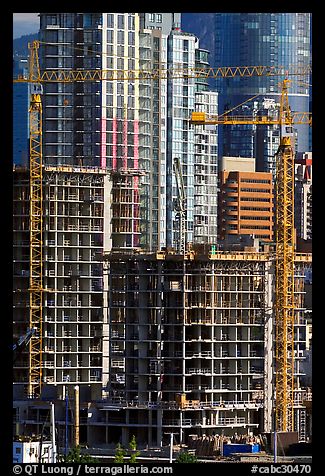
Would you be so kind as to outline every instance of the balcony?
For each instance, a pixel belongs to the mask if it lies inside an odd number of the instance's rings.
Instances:
[[[210,351],[203,351],[199,352],[185,352],[185,357],[190,358],[201,358],[212,357],[212,352]],[[182,352],[176,352],[176,354],[175,355],[180,357],[182,356]]]
[[[47,368],[54,368],[54,362],[52,361],[45,361],[43,364],[44,367]]]
[[[90,377],[90,381],[93,382],[100,382],[101,380],[101,376],[95,375],[91,375]]]
[[[212,374],[212,370],[208,368],[188,368],[190,369],[186,369],[185,372],[187,374],[192,374],[190,375],[196,374],[194,375],[203,374]]]
[[[100,352],[101,350],[100,345],[93,345],[95,346],[90,346],[89,349],[91,352]]]
[[[66,346],[63,346],[63,352],[71,352],[72,350],[72,346],[70,345]]]
[[[55,350],[54,346],[45,346],[44,348],[44,352],[54,352]]]
[[[246,421],[244,417],[235,417],[233,418],[219,418],[218,423],[216,424],[220,425],[229,426],[238,425],[242,425],[246,424]]]

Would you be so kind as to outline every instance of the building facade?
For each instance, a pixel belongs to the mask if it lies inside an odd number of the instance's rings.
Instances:
[[[194,192],[194,232],[193,243],[208,243],[212,244],[217,242],[217,210],[218,188],[218,128],[211,126],[199,125],[201,126],[194,126]],[[216,115],[218,112],[218,93],[210,90],[208,80],[204,78],[196,78],[195,111],[205,112],[207,114]],[[206,68],[210,67],[208,59],[209,52],[198,47],[195,52],[197,68]]]
[[[166,247],[175,247],[178,233],[176,215],[176,209],[174,205],[177,200],[177,188],[176,179],[173,169],[174,158],[179,158],[181,163],[186,199],[186,242],[193,242],[194,220],[194,130],[189,127],[188,119],[194,107],[195,87],[195,77],[180,77],[167,82],[167,126],[166,149]],[[169,68],[178,69],[195,68],[195,49],[196,39],[194,35],[188,34],[178,29],[173,29],[167,40],[167,64]]]
[[[80,441],[92,448],[115,448],[117,440],[126,446],[134,434],[140,448],[169,445],[166,433],[178,433],[180,442],[188,444],[190,435],[235,434],[259,433],[272,430],[273,392],[273,327],[272,310],[274,303],[274,260],[267,252],[216,252],[209,246],[198,245],[184,256],[173,253],[109,253],[104,256],[104,292],[91,293],[94,309],[89,309],[88,290],[84,293],[76,311],[71,303],[62,310],[60,305],[50,305],[53,316],[48,325],[45,337],[52,348],[45,348],[44,366],[50,379],[45,387],[42,400],[38,401],[16,398],[14,403],[16,432],[40,433],[50,404],[54,400],[62,442],[65,425],[65,391],[69,392],[69,444],[73,444],[72,435],[74,412],[72,383],[80,385]],[[295,255],[295,287],[296,359],[302,360],[303,340],[306,336],[304,317],[304,292],[305,270],[311,260],[310,255]],[[304,407],[303,367],[295,365],[295,394],[296,430],[300,431],[301,421],[299,416]],[[99,321],[96,314],[98,299],[103,299],[104,316]],[[60,319],[64,312],[69,312],[70,322]]]
[[[82,387],[82,392],[89,392],[88,399],[101,397],[103,362],[103,268],[102,256],[104,249],[110,249],[110,230],[111,212],[110,208],[111,180],[102,168],[74,168],[70,166],[44,166],[43,235],[43,288],[45,289],[42,322],[42,383],[45,393],[49,391],[56,396],[57,392],[62,392],[63,385],[71,386],[78,384]],[[13,221],[14,255],[13,284],[14,288],[13,315],[14,341],[25,335],[29,327],[29,320],[25,310],[29,308],[29,284],[30,278],[29,255],[29,174],[26,168],[17,167],[14,172]],[[13,378],[14,386],[14,398],[18,400],[26,398],[26,387],[28,382],[29,362],[28,354],[31,349],[27,346],[15,353]]]
[[[141,213],[141,237],[140,241],[141,247],[150,251],[157,250],[166,245],[166,214],[167,174],[166,170],[167,150],[167,117],[169,113],[167,107],[168,82],[166,76],[162,75],[154,80],[149,79],[140,81],[140,117],[142,122],[141,129],[143,135],[145,130],[148,136],[140,142],[140,166],[147,172],[142,181],[140,215]],[[173,28],[178,28],[180,24],[180,14],[174,13],[140,13],[140,69],[155,71],[165,70],[169,67],[167,49],[168,38]]]
[[[221,241],[232,235],[253,235],[260,240],[265,241],[273,241],[273,236],[274,221],[273,204],[274,194],[271,173],[250,171],[240,171],[240,159],[233,158],[230,161],[224,158],[220,173],[219,225],[219,234]]]
[[[48,441],[43,441],[42,443],[39,441],[14,441],[13,446],[13,463],[45,463],[50,463],[53,461],[52,442]]]
[[[204,13],[196,14],[184,13],[182,17],[182,27],[187,31],[192,32],[200,38],[202,47],[208,49],[211,53],[210,61],[212,66],[247,66],[256,65],[277,67],[281,65],[289,69],[297,66],[303,68],[308,67],[311,61],[310,32],[311,13]],[[245,78],[235,77],[226,80],[222,78],[216,80],[217,89],[220,93],[219,100],[219,114],[240,104],[249,98],[259,94],[279,102],[279,76]],[[291,110],[309,112],[309,76],[307,72],[305,83],[293,81],[290,85],[289,96]],[[253,126],[242,126],[247,130],[238,137],[237,152],[233,151],[230,155],[244,156],[254,156],[254,149],[247,155],[247,146],[250,141]],[[298,136],[297,151],[309,150],[309,131],[308,126],[296,125]],[[220,148],[229,145],[228,139],[224,135],[225,129],[232,126],[225,126],[219,130],[219,144],[221,154],[226,155],[226,151]]]
[[[93,166],[114,171],[112,197],[113,207],[112,224],[113,248],[127,249],[139,247],[140,231],[140,189],[139,152],[141,140],[139,133],[139,82],[135,80],[120,80],[107,81],[74,81],[66,83],[44,83],[43,105],[44,129],[43,142],[44,148],[43,161],[47,165]],[[98,69],[119,71],[139,69],[139,14],[117,13],[59,13],[53,14],[41,13],[40,18],[40,64],[42,70],[58,69],[63,70],[71,69],[85,71]]]
[[[201,126],[194,126],[194,194],[194,230],[193,243],[208,243],[212,244],[217,242],[218,188],[218,144],[217,127]],[[195,110],[212,114],[216,114],[218,105],[218,93],[211,91],[200,90],[195,95]]]
[[[270,431],[272,424],[272,350],[273,261],[265,254],[217,254],[197,251],[180,257],[173,252],[178,231],[174,204],[177,194],[173,163],[174,157],[181,160],[186,196],[186,238],[188,243],[214,243],[217,235],[217,131],[207,127],[191,128],[188,120],[193,109],[216,113],[219,96],[194,78],[185,77],[142,82],[133,80],[57,82],[44,84],[44,233],[44,300],[42,330],[42,366],[43,390],[41,401],[27,400],[25,390],[28,382],[29,356],[27,347],[14,357],[14,400],[16,432],[40,434],[46,421],[50,401],[55,401],[60,438],[64,441],[64,425],[68,425],[71,445],[74,412],[68,408],[68,424],[65,414],[65,396],[72,397],[74,385],[80,386],[80,441],[93,446],[127,444],[134,433],[140,446],[160,446],[165,443],[165,433],[179,431],[181,442],[187,442],[191,433],[199,434]],[[41,69],[104,69],[119,71],[164,67],[186,69],[207,63],[207,51],[200,49],[197,37],[179,30],[179,14],[77,13],[41,13]],[[28,329],[27,311],[29,304],[29,203],[28,170],[16,167],[14,173],[14,338],[18,340]],[[263,218],[267,216],[256,197],[272,203],[272,190],[265,173],[257,184],[255,174],[240,172],[237,181],[237,210],[243,207],[248,225],[259,224],[255,219],[256,207]],[[297,261],[297,319],[303,309],[303,268],[308,256]],[[139,248],[157,251],[165,245],[170,252],[140,253]],[[257,229],[250,226],[246,232],[255,234]],[[299,331],[299,343],[304,339],[304,333]]]
[[[29,156],[29,121],[28,116],[29,86],[24,83],[16,83],[13,87],[13,163],[16,165],[27,165]],[[26,74],[28,65],[27,58],[17,57],[14,60],[13,76],[15,77]]]
[[[305,153],[297,154],[295,161],[295,225],[297,238],[300,238],[304,240],[312,240],[312,152],[307,152]]]
[[[274,371],[272,357],[273,336],[274,262],[267,253],[232,253],[211,251],[211,246],[194,245],[193,251],[183,256],[163,252],[138,255],[112,254],[106,255],[108,321],[111,334],[108,356],[110,378],[105,401],[92,403],[88,431],[89,442],[93,445],[111,444],[116,440],[126,444],[134,433],[140,446],[159,446],[170,443],[165,433],[177,432],[179,442],[187,444],[192,433],[200,436],[224,433],[225,435],[255,433],[272,430],[272,383]],[[300,358],[304,335],[304,269],[310,258],[306,255],[296,256],[295,270],[297,354]],[[295,382],[296,430],[300,431],[299,413],[303,406],[304,387],[301,382],[302,371],[296,363]]]

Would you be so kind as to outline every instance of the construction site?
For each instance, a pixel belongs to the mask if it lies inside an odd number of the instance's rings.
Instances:
[[[95,447],[121,441],[125,445],[134,434],[141,446],[159,447],[167,432],[178,434],[180,443],[188,443],[190,435],[241,434],[272,431],[273,397],[273,349],[274,260],[269,252],[214,252],[198,249],[181,256],[175,253],[133,254],[110,253],[104,255],[104,261],[85,258],[82,271],[79,262],[59,263],[63,258],[48,260],[55,271],[47,274],[49,283],[59,279],[72,280],[71,288],[55,293],[56,299],[49,300],[43,324],[44,345],[43,358],[43,381],[53,385],[45,386],[42,402],[26,402],[22,393],[15,396],[16,422],[29,433],[38,434],[46,418],[49,404],[43,400],[56,401],[58,418],[64,431],[65,389],[79,384],[82,405],[80,423],[81,441]],[[304,270],[312,260],[307,254],[297,254],[295,258],[295,378],[294,404],[295,428],[302,442],[310,435],[310,423],[305,411],[311,394],[300,385],[299,346],[305,344],[306,320],[304,313]],[[104,266],[104,282],[97,284],[96,268]],[[25,387],[17,375],[15,388]],[[59,266],[66,266],[66,272],[56,271]],[[72,243],[76,233],[72,230],[69,237]],[[76,285],[79,281],[83,284],[78,291]],[[16,361],[17,372],[21,364]],[[84,234],[90,240],[90,232]]]
[[[199,110],[186,118],[188,128],[233,124],[276,126],[282,131],[276,156],[276,174],[274,198],[271,174],[260,175],[259,183],[251,171],[243,181],[258,183],[242,192],[231,175],[225,193],[231,202],[240,195],[258,211],[258,200],[267,202],[261,215],[268,227],[262,238],[245,240],[197,243],[188,240],[187,183],[182,162],[174,156],[166,168],[173,176],[172,197],[173,217],[171,228],[176,245],[149,249],[141,246],[144,231],[142,184],[149,179],[137,155],[141,147],[141,135],[132,137],[135,157],[127,159],[129,134],[124,116],[119,123],[124,156],[110,165],[55,165],[43,162],[42,84],[53,83],[68,87],[96,81],[113,82],[173,79],[173,73],[151,72],[129,79],[127,71],[110,71],[111,76],[98,68],[90,78],[84,68],[63,78],[61,70],[41,72],[38,59],[38,42],[30,45],[29,76],[16,81],[31,83],[30,108],[30,154],[28,166],[15,165],[13,172],[13,315],[14,345],[13,404],[14,410],[13,433],[15,441],[53,436],[55,424],[58,453],[67,454],[68,449],[82,445],[94,454],[115,449],[118,443],[126,447],[134,436],[140,451],[163,451],[175,444],[204,456],[224,456],[223,443],[257,444],[272,453],[272,438],[278,433],[284,453],[290,443],[310,443],[312,439],[312,390],[306,362],[306,352],[311,350],[311,311],[309,304],[311,290],[305,278],[312,268],[312,254],[297,250],[294,226],[294,124],[312,125],[308,113],[291,113],[289,103],[289,78],[282,79],[277,119],[209,115]],[[268,70],[224,72],[220,69],[192,72],[193,77],[275,74]],[[239,225],[239,213],[227,204],[229,228]],[[249,230],[262,228],[261,222],[250,212],[245,212]],[[177,71],[174,78],[188,78],[188,73]],[[273,197],[275,204],[273,237]]]

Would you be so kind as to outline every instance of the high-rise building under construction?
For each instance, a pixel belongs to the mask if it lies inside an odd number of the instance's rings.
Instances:
[[[18,433],[23,425],[26,432],[40,433],[50,401],[55,401],[61,435],[66,424],[72,425],[72,416],[66,422],[64,416],[64,384],[73,401],[73,385],[79,384],[81,400],[80,441],[94,448],[113,445],[119,440],[125,446],[134,434],[140,447],[161,446],[170,432],[177,433],[179,442],[188,443],[191,434],[201,435],[226,434],[271,431],[274,399],[272,350],[274,343],[274,319],[272,311],[274,304],[274,260],[268,252],[247,251],[219,252],[200,245],[184,255],[171,253],[106,253],[102,262],[94,262],[95,268],[104,265],[103,294],[96,280],[93,293],[75,289],[75,282],[88,284],[91,258],[86,256],[81,263],[65,262],[53,266],[71,270],[69,316],[63,306],[48,301],[45,322],[44,368],[49,385],[45,386],[40,404],[16,394],[15,411]],[[295,258],[295,325],[297,357],[295,368],[295,427],[302,440],[306,438],[305,420],[299,414],[305,415],[304,401],[308,392],[301,384],[303,373],[300,363],[307,323],[304,317],[304,273],[310,262],[310,255],[297,254]],[[85,255],[97,250],[84,246],[82,251]],[[84,240],[91,239],[91,230],[82,234]],[[53,285],[61,279],[54,270]],[[61,292],[51,299],[61,300]],[[77,268],[81,272],[75,279]]]
[[[176,79],[55,82],[43,84],[44,130],[43,272],[44,300],[42,328],[42,400],[26,400],[24,391],[28,380],[28,348],[16,356],[14,373],[17,432],[41,433],[50,400],[55,402],[61,434],[72,421],[64,418],[64,397],[73,395],[73,387],[79,384],[81,402],[80,439],[91,446],[113,444],[120,440],[126,444],[133,433],[141,445],[162,445],[165,433],[179,429],[182,442],[194,431],[198,434],[237,430],[242,432],[271,428],[272,397],[271,382],[273,372],[270,351],[272,345],[270,309],[273,305],[271,255],[255,253],[212,254],[209,245],[181,255],[173,252],[179,231],[175,218],[174,202],[177,196],[176,183],[172,168],[174,157],[181,160],[186,196],[186,242],[213,243],[217,232],[217,131],[203,126],[193,130],[188,121],[191,109],[216,113],[218,95],[189,77]],[[93,13],[41,13],[41,69],[125,70],[167,67],[180,68],[207,63],[206,52],[200,48],[197,37],[179,30],[179,14]],[[17,167],[15,171],[14,220],[15,259],[14,266],[14,327],[16,340],[26,332],[29,284],[29,205],[28,170]],[[311,256],[298,256],[296,261],[297,325],[303,326],[303,270]],[[166,252],[158,252],[164,246],[171,246]]]

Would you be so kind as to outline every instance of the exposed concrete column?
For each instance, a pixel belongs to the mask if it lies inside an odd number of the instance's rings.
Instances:
[[[80,430],[79,421],[79,407],[80,409],[79,400],[79,387],[77,384],[74,388],[75,392],[75,414],[74,433],[74,443],[75,447],[79,446],[79,428]]]
[[[182,393],[184,393],[186,384],[185,382],[186,362],[185,358],[186,352],[186,343],[185,345],[186,331],[185,323],[187,316],[187,310],[185,309],[186,305],[186,297],[185,292],[186,294],[187,278],[187,263],[183,257],[183,271],[182,280],[183,300],[182,304],[183,310],[182,308],[183,314],[182,337]]]
[[[109,267],[108,263],[104,261],[103,264],[103,323],[102,328],[103,328],[102,351],[102,397],[105,398],[107,394],[108,389],[107,388],[109,380],[109,362],[110,354],[109,347],[110,337],[109,314],[109,301],[108,297],[109,289],[109,282],[108,273]]]
[[[203,410],[202,415],[202,424],[205,425],[206,423],[206,412],[207,411]]]
[[[158,447],[162,447],[162,424],[163,414],[163,410],[158,409],[157,412],[157,445]]]
[[[152,414],[153,410],[148,410],[148,440],[147,438],[149,449],[152,445]]]
[[[102,397],[105,398],[107,394],[107,390],[106,390],[109,380],[109,360],[110,356],[109,347],[110,336],[109,315],[109,301],[108,297],[109,289],[109,278],[108,276],[109,264],[103,260],[103,323],[102,327],[103,331],[102,348]],[[103,228],[104,232],[103,237],[103,252],[110,252],[112,247],[111,211],[112,183],[109,175],[105,175],[103,179],[104,183],[104,211]]]
[[[273,295],[274,265],[273,261],[267,261],[265,264],[265,273],[264,277],[265,283],[265,312],[264,317],[265,321],[264,332],[264,378],[264,432],[272,432],[272,420],[273,398],[273,315],[272,311]]]
[[[129,428],[126,427],[122,427],[122,446],[123,446],[127,447],[129,443]]]
[[[157,300],[157,341],[158,339],[157,348],[158,368],[159,372],[159,376],[157,382],[157,401],[160,402],[162,398],[162,390],[163,370],[162,354],[163,348],[163,332],[164,328],[162,323],[164,315],[163,303],[164,293],[164,278],[162,274],[162,262],[157,261],[157,283],[158,287]],[[157,419],[157,424],[159,424],[158,421]]]

